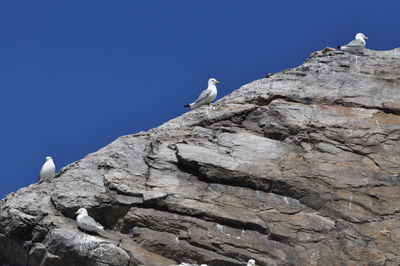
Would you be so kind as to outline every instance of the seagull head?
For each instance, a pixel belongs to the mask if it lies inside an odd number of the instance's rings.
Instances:
[[[355,37],[355,39],[363,40],[364,39],[368,39],[368,37],[367,37],[362,33],[357,33]]]
[[[46,157],[46,161],[52,160],[52,157],[48,156]]]
[[[220,82],[214,78],[210,78],[208,81],[208,85],[215,85]]]
[[[87,210],[85,208],[81,208],[76,212],[75,213],[75,214],[82,215],[88,215]]]
[[[247,264],[247,266],[255,266],[255,260],[254,259],[250,259]]]

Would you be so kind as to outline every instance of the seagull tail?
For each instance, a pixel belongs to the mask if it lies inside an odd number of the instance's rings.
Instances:
[[[337,46],[337,49],[341,49],[341,46]]]
[[[190,105],[188,104],[183,106],[185,107],[189,107],[190,109]]]

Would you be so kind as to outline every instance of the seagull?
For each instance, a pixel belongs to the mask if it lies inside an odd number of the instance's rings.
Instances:
[[[85,208],[81,208],[74,214],[78,214],[78,216],[76,218],[77,223],[79,227],[85,231],[91,232],[95,232],[104,231],[104,227],[98,223],[91,217],[88,214],[86,209]]]
[[[342,50],[343,51],[353,53],[358,53],[362,52],[365,48],[366,43],[365,39],[369,39],[362,33],[357,33],[355,37],[355,40],[352,41],[346,45],[342,46],[338,46],[337,48]]]
[[[40,171],[39,178],[39,182],[45,181],[49,181],[50,179],[54,177],[55,173],[55,165],[51,157],[47,156],[49,157],[46,157],[46,161],[43,165]]]
[[[255,260],[254,259],[250,259],[247,264],[247,266],[255,266]]]
[[[197,107],[205,104],[209,104],[213,101],[214,101],[217,95],[217,91],[216,84],[220,82],[215,79],[216,78],[210,78],[208,81],[208,88],[201,93],[196,101],[192,103],[186,105],[183,107],[190,107],[190,109],[193,109]]]

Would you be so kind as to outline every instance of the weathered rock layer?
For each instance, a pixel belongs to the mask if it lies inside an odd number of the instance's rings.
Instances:
[[[400,147],[400,48],[390,51],[367,51],[362,56],[327,50],[315,52],[299,67],[271,75],[246,85],[220,100],[211,107],[198,108],[149,131],[122,137],[100,150],[64,168],[51,183],[34,184],[4,198],[0,203],[0,263],[8,265],[169,265],[183,262],[213,265],[244,265],[250,257],[260,265],[400,265],[400,189],[399,185]],[[90,215],[103,224],[112,238],[86,234],[77,229],[74,211],[85,206]]]

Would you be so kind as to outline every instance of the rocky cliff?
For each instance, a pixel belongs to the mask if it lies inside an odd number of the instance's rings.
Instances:
[[[64,168],[51,183],[34,184],[4,198],[0,203],[0,264],[15,265],[168,265],[184,262],[214,265],[245,265],[249,258],[254,258],[258,265],[398,265],[400,261],[400,52],[400,48],[390,51],[367,51],[361,56],[327,49],[313,53],[302,65],[247,84],[220,100],[211,107],[200,107],[149,131],[121,137],[102,149]],[[111,238],[86,234],[77,229],[74,211],[85,206],[90,215],[105,226]]]

